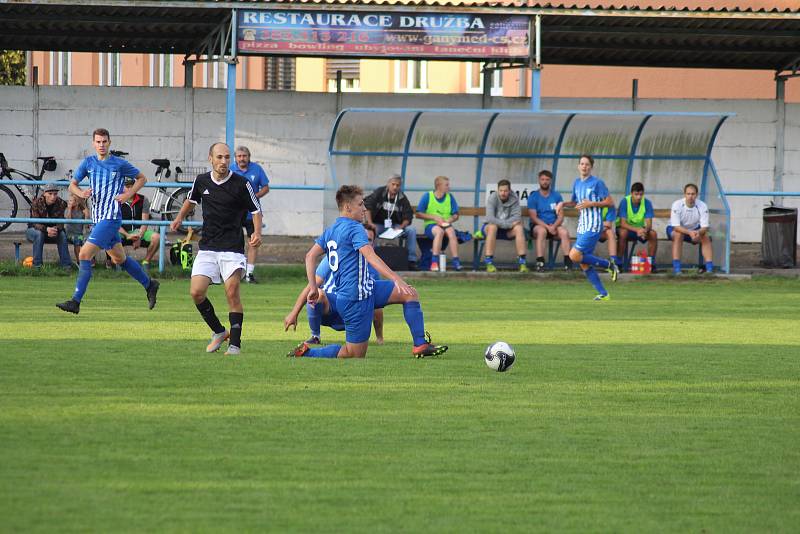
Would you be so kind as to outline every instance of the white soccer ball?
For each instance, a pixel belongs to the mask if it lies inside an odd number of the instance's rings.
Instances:
[[[498,341],[489,346],[485,352],[485,364],[491,369],[498,372],[504,372],[512,366],[516,358],[514,349],[507,343],[502,341]]]

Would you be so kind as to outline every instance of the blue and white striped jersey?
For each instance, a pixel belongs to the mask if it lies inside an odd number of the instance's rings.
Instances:
[[[96,155],[85,158],[74,172],[73,179],[78,182],[88,175],[92,192],[92,219],[94,223],[104,220],[121,220],[122,215],[119,203],[115,200],[116,196],[123,192],[124,180],[128,177],[135,178],[141,172],[129,162],[121,158],[112,155],[101,161]]]
[[[362,224],[354,220],[344,217],[339,217],[315,242],[327,252],[327,260],[333,275],[333,279],[338,297],[356,301],[366,300],[372,294],[374,282],[366,260],[358,250],[362,247],[369,244],[368,236]]]
[[[592,175],[583,180],[579,177],[574,181],[572,192],[572,201],[578,203],[585,200],[596,202],[600,202],[609,196],[609,192],[603,181]],[[577,229],[577,234],[590,233],[596,233],[601,231],[603,227],[602,207],[592,207],[580,211]]]
[[[326,294],[336,294],[336,286],[327,256],[320,261],[320,263],[316,270],[315,274],[324,281],[320,287]],[[367,267],[370,274],[374,280],[380,280],[381,278],[379,274],[372,265],[368,264]]]

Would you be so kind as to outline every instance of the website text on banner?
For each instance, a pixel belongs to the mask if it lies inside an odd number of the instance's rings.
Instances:
[[[273,54],[335,56],[382,57],[388,54],[401,57],[425,58],[502,59],[526,58],[529,54],[529,17],[516,15],[364,13],[338,13],[314,11],[246,10],[238,12],[238,53],[243,54]]]

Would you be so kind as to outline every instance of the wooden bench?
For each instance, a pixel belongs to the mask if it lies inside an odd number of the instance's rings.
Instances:
[[[486,213],[485,207],[467,207],[459,206],[459,213],[460,217],[485,217]],[[475,240],[473,246],[473,269],[477,270],[479,266],[485,242],[484,240]],[[548,260],[549,268],[552,269],[555,263],[555,253],[560,240],[556,239],[548,239]],[[627,265],[630,259],[633,255],[639,240],[633,240],[629,242],[628,247],[623,256],[623,264]],[[529,220],[528,208],[525,206],[521,206],[521,214],[526,231],[526,236],[529,243],[529,248],[532,240],[529,230],[529,225],[524,223]],[[669,219],[671,215],[671,209],[658,209],[654,208],[654,219]],[[564,214],[565,218],[578,218],[578,210],[574,208],[564,208]],[[422,240],[429,241],[430,239],[421,232],[418,236],[418,242]]]

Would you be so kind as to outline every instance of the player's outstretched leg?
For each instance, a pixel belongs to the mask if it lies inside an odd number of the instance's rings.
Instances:
[[[286,357],[328,358],[337,358],[341,349],[341,345],[335,344],[319,347],[311,348],[307,342],[302,342],[288,353]]]
[[[598,293],[594,300],[609,300],[610,298],[607,291],[603,285],[600,279],[598,274],[592,266],[589,266],[584,272],[585,275],[590,282],[597,291]]]
[[[78,314],[80,310],[80,303],[85,293],[92,275],[91,259],[81,259],[79,263],[79,268],[75,290],[71,299],[64,302],[56,304],[58,308],[66,312]]]

